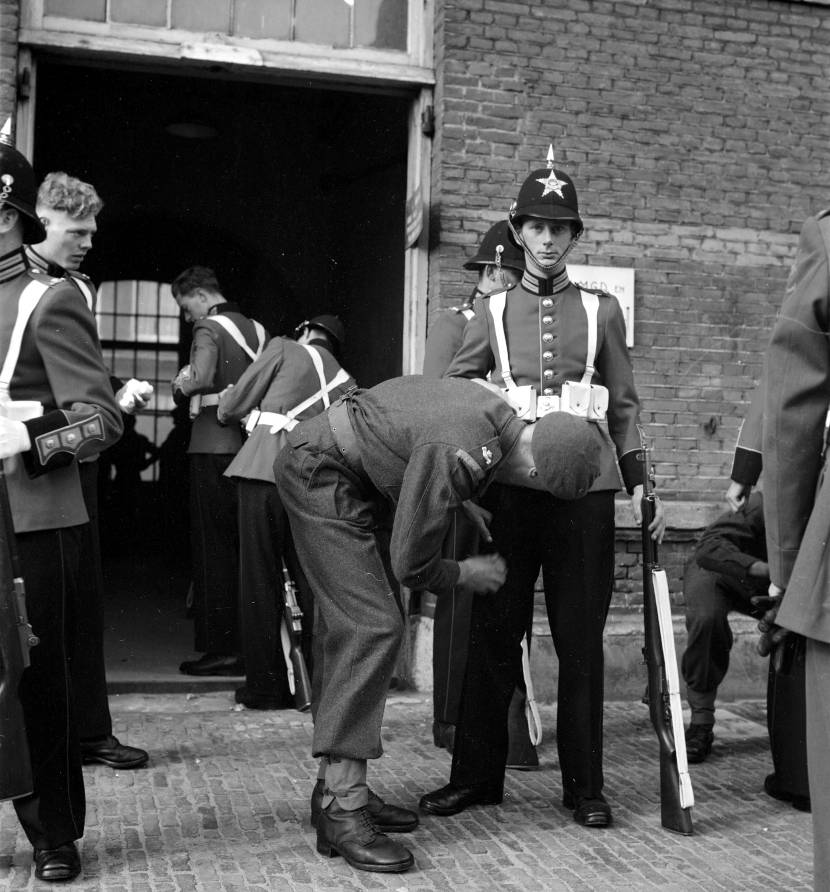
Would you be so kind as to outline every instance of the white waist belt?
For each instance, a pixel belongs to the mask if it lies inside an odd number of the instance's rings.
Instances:
[[[288,415],[272,412],[253,410],[247,417],[245,424],[246,430],[250,433],[256,427],[262,425],[271,427],[270,433],[275,434],[282,430],[291,430],[299,423],[298,419],[289,417]]]

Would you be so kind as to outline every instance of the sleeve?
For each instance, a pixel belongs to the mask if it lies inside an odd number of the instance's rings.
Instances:
[[[463,314],[446,311],[436,319],[427,336],[422,373],[425,377],[434,378],[441,378],[449,367],[463,339],[463,334],[467,321]]]
[[[730,479],[740,484],[755,487],[762,471],[762,434],[765,393],[763,378],[754,392],[747,414],[742,423],[734,455]]]
[[[766,384],[765,414],[763,426],[763,448],[766,502],[766,536],[772,582],[783,588],[787,586],[806,524],[811,512],[822,462],[823,434],[830,390],[830,350],[828,346],[828,304],[830,300],[830,275],[828,271],[828,242],[830,238],[830,218],[809,218],[802,229],[796,259],[788,280],[783,305],[774,327],[766,355],[764,376]]]
[[[222,423],[239,420],[260,404],[276,375],[280,373],[284,363],[284,351],[281,340],[273,339],[258,358],[246,368],[236,383],[221,396],[217,412],[218,420]]]
[[[624,484],[630,495],[635,487],[643,482],[643,470],[640,437],[637,428],[639,420],[640,404],[634,380],[632,364],[626,343],[624,318],[618,302],[614,297],[606,299],[608,310],[606,317],[602,347],[597,358],[597,367],[603,383],[609,390],[609,402],[607,416],[609,433],[615,446]]]
[[[391,541],[391,556],[393,573],[400,583],[411,588],[424,589],[439,593],[449,591],[456,583],[460,572],[457,561],[441,558],[442,547],[450,522],[452,512],[464,501],[472,497],[477,489],[475,477],[454,448],[443,444],[430,444],[417,449],[411,456],[404,475],[397,505]]]
[[[485,378],[495,367],[495,360],[490,341],[487,304],[480,298],[476,298],[474,305],[475,315],[465,326],[461,344],[445,372],[443,377]]]
[[[218,337],[219,333],[205,320],[200,320],[194,327],[189,361],[190,369],[190,377],[181,385],[181,392],[186,396],[214,391],[215,387],[214,381],[219,359]]]
[[[76,288],[69,283],[62,283],[45,293],[33,314],[30,326],[54,401],[54,409],[26,422],[32,448],[22,456],[27,472],[34,477],[95,454],[117,442],[123,431],[122,417],[114,398],[107,369],[104,364],[94,320]]]
[[[749,567],[756,562],[765,559],[758,544],[763,542],[764,531],[762,510],[758,505],[751,510],[726,513],[720,517],[705,530],[695,550],[695,560],[703,568],[738,579],[746,584]]]

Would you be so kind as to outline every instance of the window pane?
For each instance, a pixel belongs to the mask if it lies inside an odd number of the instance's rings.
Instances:
[[[297,0],[296,11],[295,40],[315,44],[321,44],[329,46],[346,47],[350,46],[350,15],[351,7],[343,0]]]
[[[291,0],[245,0],[245,2],[236,4],[234,13],[235,19],[233,34],[244,37],[289,40],[291,36]]]
[[[408,0],[355,0],[355,45],[360,46],[407,51]]]
[[[196,31],[211,31],[225,34],[229,32],[230,19],[229,4],[230,0],[171,0],[171,26],[175,28],[188,29]]]
[[[45,14],[96,21],[105,21],[106,0],[45,0],[44,10]]]
[[[110,0],[110,20],[114,22],[123,22],[149,26],[166,27],[167,23],[167,0]]]

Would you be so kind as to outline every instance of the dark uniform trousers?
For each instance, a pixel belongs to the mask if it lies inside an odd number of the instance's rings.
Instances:
[[[694,692],[714,694],[725,676],[728,669],[733,637],[728,620],[729,613],[733,611],[759,618],[761,613],[750,602],[751,597],[764,594],[764,587],[746,586],[736,578],[706,569],[693,560],[685,572],[683,586],[687,635],[687,644],[681,660],[681,671],[687,686]]]
[[[234,655],[239,652],[238,554],[237,497],[236,483],[223,474],[233,459],[233,454],[214,454],[190,453],[191,541],[194,591],[195,651]]]
[[[681,660],[681,672],[690,692],[689,697],[693,702],[695,693],[708,694],[714,710],[715,694],[728,669],[733,637],[728,620],[731,611],[758,618],[763,612],[751,605],[751,597],[764,594],[765,584],[755,587],[742,584],[737,578],[709,570],[692,561],[687,568],[684,578],[684,591],[687,637],[687,645]],[[787,659],[779,670],[770,659],[767,686],[767,720],[771,752],[777,787],[797,796],[809,797],[806,758],[806,720],[804,639],[792,634],[786,642]]]
[[[494,514],[491,530],[494,550],[503,556],[509,568],[506,583],[497,594],[475,597],[468,660],[450,782],[463,786],[483,782],[502,783],[508,751],[507,717],[510,701],[521,676],[521,641],[532,615],[534,588],[541,566],[549,622],[559,663],[557,741],[564,791],[587,798],[599,795],[603,787],[602,740],[604,680],[603,631],[612,594],[614,563],[614,495],[611,490],[592,493],[577,501],[562,501],[544,492],[493,484],[482,502]]]
[[[245,660],[247,686],[254,692],[281,698],[287,707],[293,704],[281,642],[280,631],[285,601],[281,584],[283,577],[283,558],[296,585],[298,602],[303,614],[302,648],[308,670],[312,671],[311,647],[313,626],[313,598],[304,575],[298,563],[285,512],[275,484],[253,479],[237,478],[238,494],[238,523],[240,542],[240,579],[242,652]]]
[[[302,442],[289,436],[289,443],[278,456],[274,469],[280,495],[291,515],[295,546],[317,604],[319,620],[319,642],[315,642],[314,688],[319,691],[314,723],[312,755],[363,760],[382,756],[381,727],[385,701],[403,637],[404,621],[401,603],[388,577],[376,531],[387,511],[385,501],[372,484],[345,464],[333,439],[326,412],[302,425]]]
[[[74,603],[74,617],[70,618],[70,627],[75,631],[70,658],[77,727],[81,740],[95,740],[112,734],[112,723],[107,696],[105,659],[103,647],[104,625],[104,587],[99,525],[98,496],[98,461],[85,461],[78,464],[84,501],[90,521],[84,528],[81,545],[81,558],[83,595]]]
[[[86,534],[86,524],[66,528],[20,533],[16,537],[26,589],[29,621],[40,642],[30,650],[30,666],[24,671],[19,689],[25,720],[34,781],[34,794],[14,800],[14,807],[28,839],[35,848],[52,848],[82,837],[85,818],[85,798],[80,749],[76,726],[68,655],[63,644],[74,637],[68,623],[79,595],[77,584],[82,537]]]

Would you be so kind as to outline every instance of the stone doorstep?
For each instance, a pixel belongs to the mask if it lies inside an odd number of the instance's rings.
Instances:
[[[647,678],[642,654],[643,640],[643,621],[641,611],[611,611],[605,630],[605,696],[608,701],[640,700],[644,694]],[[765,697],[768,663],[754,651],[758,639],[757,620],[737,614],[729,618],[734,638],[729,671],[719,691],[718,701]],[[537,612],[533,626],[533,643],[531,649],[531,670],[537,702],[552,703],[556,701],[557,661],[546,617]],[[432,691],[432,644],[433,618],[413,615],[410,628],[411,644],[411,684],[418,691]],[[682,615],[674,615],[673,620],[678,666],[685,644],[685,623]],[[685,697],[685,689],[681,678],[681,694]]]

